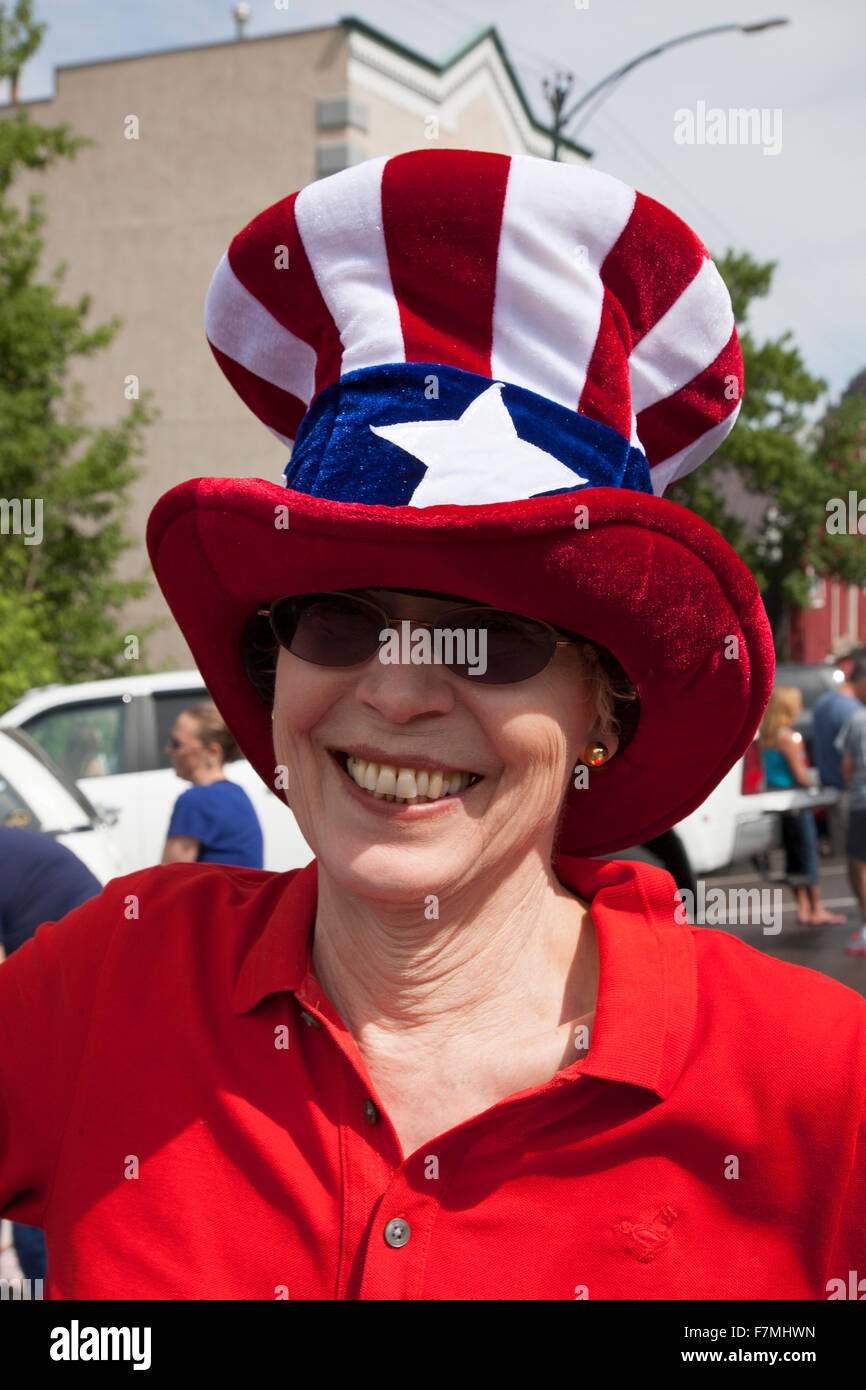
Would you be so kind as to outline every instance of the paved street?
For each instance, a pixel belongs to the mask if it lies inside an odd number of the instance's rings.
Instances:
[[[750,865],[730,869],[723,875],[706,877],[706,888],[719,887],[727,891],[735,887],[752,888],[782,887],[783,925],[778,935],[764,934],[760,924],[748,925],[730,924],[721,929],[730,931],[757,949],[778,958],[824,973],[866,996],[866,958],[845,955],[844,946],[859,923],[859,915],[848,880],[845,860],[821,860],[821,888],[824,907],[834,913],[847,915],[846,926],[799,927],[793,893],[779,882],[758,877]]]

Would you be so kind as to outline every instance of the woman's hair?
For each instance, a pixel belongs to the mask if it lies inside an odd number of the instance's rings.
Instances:
[[[640,710],[637,692],[622,666],[610,652],[599,644],[586,640],[580,647],[581,653],[589,668],[589,677],[591,684],[591,695],[597,711],[597,723],[603,731],[616,735],[619,741],[618,753],[631,741],[636,731]]]
[[[791,724],[797,719],[802,707],[802,694],[796,687],[780,686],[776,685],[773,690],[759,730],[759,744],[761,748],[769,748],[775,744],[776,737],[781,728]]]
[[[640,704],[636,690],[624,669],[609,650],[597,643],[561,628],[556,628],[564,637],[577,638],[580,650],[588,669],[592,695],[597,709],[597,722],[602,729],[618,737],[620,753],[633,738],[639,722]],[[279,647],[266,615],[255,613],[247,620],[241,639],[242,656],[245,670],[254,688],[269,708],[273,708],[277,661]]]
[[[198,737],[206,744],[217,743],[222,751],[222,760],[224,764],[241,759],[243,755],[219,713],[216,705],[211,702],[203,702],[187,708],[185,712],[198,723]]]

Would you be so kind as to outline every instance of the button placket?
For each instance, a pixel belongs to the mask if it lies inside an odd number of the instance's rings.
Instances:
[[[420,1298],[423,1287],[431,1234],[439,1213],[441,1189],[447,1185],[448,1179],[425,1180],[423,1174],[431,1156],[423,1151],[413,1156],[397,1171],[382,1193],[375,1221],[371,1225],[367,1241],[358,1295],[363,1300],[401,1300]],[[451,1157],[443,1147],[437,1156],[443,1165],[450,1167]]]
[[[407,1221],[402,1218],[393,1218],[385,1224],[383,1235],[386,1243],[393,1248],[400,1248],[408,1243],[411,1233],[411,1229]]]

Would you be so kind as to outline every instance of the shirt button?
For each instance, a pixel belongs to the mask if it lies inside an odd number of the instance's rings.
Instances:
[[[396,1248],[404,1246],[410,1238],[410,1227],[406,1221],[398,1217],[389,1221],[384,1228],[384,1239],[389,1246]]]
[[[321,1028],[321,1024],[316,1018],[306,1011],[302,1010],[300,1015],[307,1025],[314,1028],[319,1029]]]
[[[374,1102],[368,1097],[364,1103],[364,1113],[366,1118],[370,1124],[377,1124],[380,1117],[378,1109]]]

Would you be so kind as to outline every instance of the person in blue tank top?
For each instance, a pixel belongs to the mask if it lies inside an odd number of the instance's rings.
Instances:
[[[802,709],[802,694],[797,688],[776,685],[773,690],[759,732],[759,744],[762,751],[767,789],[812,786],[805,757],[802,736],[792,728]],[[813,811],[807,810],[781,814],[782,839],[786,855],[786,877],[797,898],[798,921],[801,925],[842,924],[847,918],[826,911],[821,900],[817,828]]]
[[[173,809],[161,862],[214,862],[263,869],[263,836],[253,805],[243,788],[226,778],[222,767],[243,756],[213,703],[203,702],[181,712],[176,719],[166,750],[171,758],[176,775],[194,784],[179,796]]]

